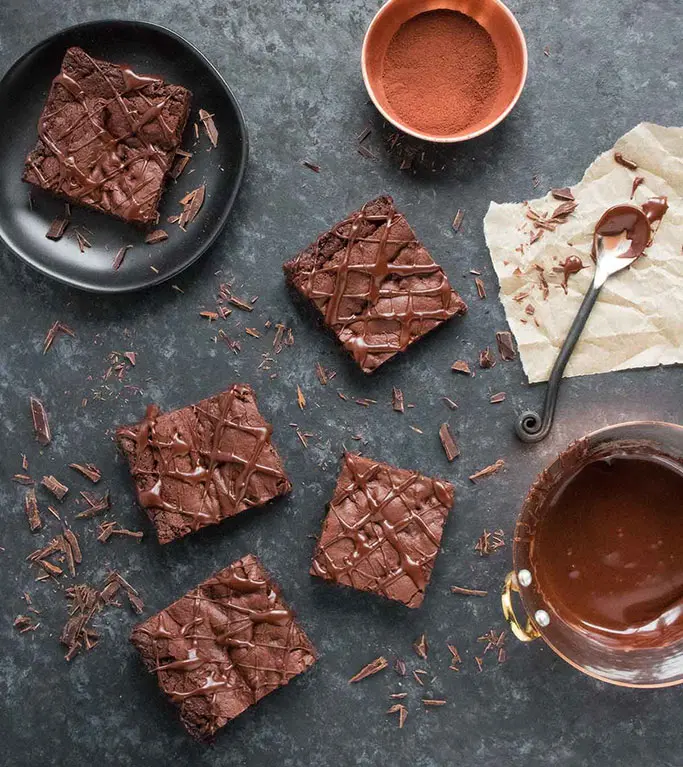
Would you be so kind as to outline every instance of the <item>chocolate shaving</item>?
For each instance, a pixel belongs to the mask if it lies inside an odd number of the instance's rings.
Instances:
[[[63,236],[70,223],[68,219],[60,217],[56,217],[52,222],[48,230],[45,235],[45,237],[51,240],[56,241],[60,240]]]
[[[458,404],[448,397],[444,396],[442,399],[444,400],[451,410],[455,410],[458,409]]]
[[[253,306],[238,297],[232,295],[227,298],[229,303],[238,308],[242,310],[250,312],[253,311]]]
[[[638,167],[637,163],[627,158],[620,152],[615,152],[614,159],[617,163],[630,170],[636,170]]]
[[[35,492],[32,488],[27,491],[24,500],[24,508],[28,521],[31,532],[35,532],[43,527]]]
[[[39,399],[32,396],[30,398],[30,405],[34,431],[36,440],[42,445],[45,446],[51,442],[51,435],[47,413],[43,404]]]
[[[469,476],[470,481],[475,482],[479,479],[495,474],[505,466],[505,461],[502,459],[498,459],[492,464],[480,470]]]
[[[120,527],[117,521],[112,521],[110,522],[104,522],[99,525],[97,540],[104,543],[113,535],[117,535],[134,538],[140,540],[143,538],[143,532],[139,531],[133,531]]]
[[[137,365],[136,364],[136,358],[137,360],[136,352],[132,351],[126,351],[125,353],[124,351],[122,356],[133,366]]]
[[[405,412],[404,399],[402,390],[396,387],[392,387],[392,404],[393,410],[397,412],[403,413]]]
[[[452,223],[452,227],[455,232],[459,232],[461,228],[464,215],[463,211],[459,208],[454,218]]]
[[[368,148],[363,145],[357,145],[357,152],[362,156],[368,159],[377,159],[375,155]]]
[[[394,662],[393,669],[399,676],[406,677],[406,665],[404,661],[400,658],[396,658]]]
[[[485,597],[488,595],[488,591],[481,590],[468,588],[457,586],[451,586],[450,588],[452,593],[467,596]]]
[[[457,360],[459,361],[454,362],[451,368],[452,371],[468,375],[472,375],[469,365],[466,361],[462,360]]]
[[[315,173],[319,173],[321,169],[320,166],[309,161],[305,160],[303,162],[302,160],[302,165],[315,172]]]
[[[113,270],[118,270],[121,266],[125,258],[126,254],[133,246],[131,245],[125,245],[120,248],[116,255],[112,264]]]
[[[366,126],[356,138],[357,143],[360,144],[367,138],[371,135],[372,130],[370,126]]]
[[[64,537],[68,543],[72,552],[75,564],[80,564],[82,561],[82,555],[78,539],[75,533],[68,528],[64,529]]]
[[[86,518],[91,518],[104,511],[108,510],[110,507],[110,495],[108,490],[103,497],[99,498],[93,494],[86,491],[81,491],[80,494],[89,506],[89,508],[75,515],[77,519]]]
[[[174,162],[170,171],[169,170],[169,175],[172,179],[177,180],[183,172],[193,155],[192,154],[181,149],[177,149],[175,155]],[[176,223],[179,217],[173,217],[173,216],[168,219],[169,223]],[[171,221],[171,218],[175,218],[175,221]]]
[[[157,229],[149,233],[145,238],[145,244],[155,244],[159,243],[168,239],[168,234],[165,230],[161,229]]]
[[[484,283],[480,277],[475,277],[475,283],[478,295],[480,299],[485,299],[487,294]]]
[[[217,147],[218,141],[218,132],[213,119],[213,115],[200,107],[199,114],[200,120],[213,147]]]
[[[424,632],[414,644],[413,642],[413,649],[418,656],[423,659],[427,659],[428,649],[428,643]]]
[[[447,701],[444,699],[422,699],[422,703],[427,707],[437,707],[445,705]]]
[[[484,350],[480,351],[479,356],[479,363],[480,367],[484,369],[488,369],[492,368],[496,365],[496,361],[494,357],[490,347],[486,347]]]
[[[306,399],[299,385],[297,385],[297,404],[302,411],[306,406]]]
[[[516,359],[516,352],[512,335],[509,331],[498,331],[496,334],[496,339],[499,353],[503,361],[508,361]]]
[[[39,622],[35,624],[31,617],[23,615],[18,615],[15,619],[13,623],[14,628],[18,630],[21,633],[25,633],[30,631],[34,631],[41,625]]]
[[[69,467],[79,472],[94,483],[97,483],[101,478],[101,471],[94,464],[88,463],[84,464],[70,463]]]
[[[405,706],[401,704],[394,704],[387,710],[387,714],[399,713],[398,725],[399,729],[403,728],[405,722],[407,718],[408,712]]]
[[[26,485],[34,485],[34,481],[29,475],[19,474],[14,474],[12,478],[13,481],[19,484]]]
[[[391,693],[389,697],[393,699],[404,699],[409,694],[406,692],[401,692],[399,693]]]
[[[575,201],[566,201],[557,206],[551,215],[549,221],[553,223],[560,223],[574,211],[579,204]]]
[[[500,404],[506,400],[506,392],[500,392],[491,396],[489,400],[491,404]]]
[[[447,423],[443,423],[439,429],[439,436],[444,451],[449,462],[452,462],[460,453],[459,449],[450,431],[449,425]]]
[[[451,662],[449,666],[449,669],[456,671],[460,670],[456,664],[460,664],[462,662],[461,658],[457,649],[454,645],[447,644],[447,648],[451,654]]]
[[[75,333],[72,329],[60,321],[55,321],[48,331],[44,340],[43,351],[44,355],[51,347],[58,334],[61,333],[74,337]]]
[[[555,199],[563,201],[574,201],[575,199],[574,195],[569,187],[564,187],[551,190],[551,194]]]
[[[329,379],[325,370],[323,366],[318,362],[316,362],[315,369],[316,375],[321,385],[327,385]]]
[[[381,671],[388,667],[388,663],[387,661],[382,655],[365,666],[348,681],[352,683],[360,681]]]
[[[482,557],[487,556],[496,550],[505,546],[504,531],[499,529],[492,533],[485,529],[478,539],[474,548]]]
[[[181,229],[185,229],[186,226],[194,221],[200,210],[204,202],[206,189],[205,184],[193,190],[184,197],[179,203],[183,206],[183,210],[177,223]]]
[[[75,235],[79,249],[81,253],[85,253],[85,250],[92,247],[91,243],[87,239],[80,231],[76,231]]]
[[[42,477],[41,484],[61,501],[68,492],[68,487],[57,480],[53,475],[51,475]]]

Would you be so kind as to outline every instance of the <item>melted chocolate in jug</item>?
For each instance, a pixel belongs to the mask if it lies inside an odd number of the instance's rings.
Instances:
[[[550,500],[533,540],[531,554],[537,586],[548,603],[564,621],[583,631],[609,636],[625,647],[663,646],[683,637],[683,470],[671,459],[654,455],[633,455],[624,453],[583,463]]]

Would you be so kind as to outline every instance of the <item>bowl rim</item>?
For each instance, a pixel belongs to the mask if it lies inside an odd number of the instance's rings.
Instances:
[[[370,83],[367,68],[367,62],[370,36],[374,28],[385,11],[396,0],[387,0],[376,13],[369,25],[364,36],[361,54],[361,68],[365,87],[374,105],[387,121],[406,134],[424,141],[443,144],[460,143],[477,137],[491,130],[503,121],[509,114],[517,103],[525,86],[528,73],[528,52],[525,35],[513,12],[500,0],[486,0],[500,8],[509,19],[516,31],[521,44],[522,52],[522,77],[513,97],[507,107],[493,120],[478,130],[459,136],[435,136],[416,130],[393,118],[388,114],[379,102]]]

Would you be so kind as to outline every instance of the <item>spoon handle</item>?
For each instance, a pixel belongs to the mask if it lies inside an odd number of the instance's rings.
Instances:
[[[534,411],[527,411],[521,414],[516,424],[515,430],[518,437],[522,442],[535,443],[544,440],[548,435],[552,426],[556,408],[559,389],[564,371],[599,294],[602,286],[594,282],[586,294],[559,353],[549,378],[545,397],[542,416]]]

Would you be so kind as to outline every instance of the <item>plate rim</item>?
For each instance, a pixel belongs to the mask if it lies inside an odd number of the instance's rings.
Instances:
[[[242,148],[239,156],[236,180],[228,197],[225,207],[208,238],[200,247],[193,251],[192,255],[167,273],[152,276],[149,280],[126,286],[99,286],[63,276],[35,261],[24,251],[17,249],[6,237],[4,227],[0,226],[0,239],[11,252],[24,263],[39,273],[62,284],[88,293],[108,295],[131,293],[151,288],[166,282],[184,271],[201,258],[214,243],[224,228],[242,185],[249,157],[249,137],[245,117],[238,101],[230,86],[217,68],[197,46],[175,31],[163,25],[152,22],[117,18],[88,21],[62,28],[38,42],[14,61],[0,79],[0,92],[6,87],[6,82],[23,63],[43,47],[51,43],[60,37],[79,31],[111,25],[142,27],[171,37],[195,54],[213,72],[235,110],[239,132],[242,138]]]

